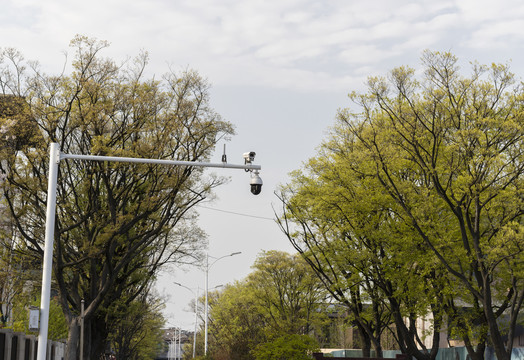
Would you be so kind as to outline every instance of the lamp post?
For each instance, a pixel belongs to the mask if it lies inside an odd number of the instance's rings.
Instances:
[[[177,356],[176,348],[177,334],[177,327],[173,327],[165,334],[169,337],[170,336],[169,341],[170,339],[168,352],[167,356],[168,360],[176,360]]]
[[[194,328],[193,345],[193,349],[192,358],[195,358],[196,354],[196,340],[197,330],[198,310],[198,291],[199,289],[197,287],[196,293],[190,288],[186,286],[176,282],[174,282],[174,284],[187,289],[195,296],[195,315]]]
[[[257,176],[261,166],[252,164],[251,158],[242,165],[228,164],[224,155],[222,163],[214,163],[152,159],[121,157],[67,154],[61,153],[58,143],[51,143],[50,148],[49,173],[48,183],[44,250],[41,300],[40,313],[40,326],[38,340],[37,360],[46,360],[46,354],[48,335],[51,284],[52,276],[52,268],[54,236],[58,174],[59,164],[61,160],[70,159],[93,161],[106,161],[155,164],[177,166],[184,166],[207,167],[220,168],[243,169],[247,171],[256,172]]]
[[[207,355],[208,343],[208,287],[208,276],[210,267],[217,262],[217,261],[226,257],[237,255],[242,253],[240,252],[235,252],[230,254],[229,254],[215,259],[210,265],[209,262],[209,254],[206,254],[205,275],[205,329],[204,354]]]
[[[176,330],[175,328],[175,335],[177,330],[178,330],[178,347],[177,344],[177,340],[175,337],[175,360],[176,360],[180,359],[181,335],[181,328],[177,328]]]
[[[85,302],[83,298],[81,301],[81,314],[80,333],[80,344],[79,359],[82,360],[83,360],[83,354],[84,334],[84,310]]]

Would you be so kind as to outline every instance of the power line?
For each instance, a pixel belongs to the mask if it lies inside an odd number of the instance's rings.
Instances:
[[[224,210],[215,208],[208,207],[200,205],[196,205],[199,207],[206,209],[220,212],[225,213],[231,214],[239,216],[249,217],[258,219],[274,221],[274,219],[272,218],[264,217],[260,216],[252,215],[241,213]]]

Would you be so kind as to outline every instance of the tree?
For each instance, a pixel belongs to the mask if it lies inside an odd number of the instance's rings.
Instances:
[[[115,353],[116,358],[120,359],[141,360],[150,359],[155,357],[159,343],[163,342],[162,336],[163,334],[162,328],[164,324],[164,319],[161,312],[165,304],[150,290],[142,292],[138,298],[131,301],[125,300],[116,302],[106,311],[107,321],[110,327],[108,331]]]
[[[359,138],[367,154],[373,156],[376,165],[375,174],[390,197],[400,205],[406,219],[447,270],[459,283],[467,295],[463,300],[480,310],[480,325],[486,327],[498,358],[509,359],[517,315],[522,305],[524,294],[522,271],[522,237],[515,234],[521,231],[523,210],[521,193],[523,183],[522,142],[523,136],[522,87],[511,87],[515,79],[506,66],[496,65],[489,67],[474,65],[472,78],[462,78],[458,72],[457,59],[450,54],[425,52],[423,59],[426,70],[423,97],[414,92],[421,86],[413,78],[414,71],[407,69],[396,69],[391,74],[390,80],[395,92],[393,96],[389,95],[386,79],[369,79],[369,96],[353,96],[365,109],[365,115],[375,110],[379,116],[364,116],[362,126],[358,126],[344,113],[340,117],[352,133]],[[454,224],[454,231],[447,233],[437,232],[425,214],[429,210]],[[508,336],[510,340],[505,344],[500,326],[496,321],[505,311],[509,312]],[[421,195],[425,198],[437,197],[436,201],[422,202]],[[405,161],[408,166],[398,167]]]
[[[325,302],[326,293],[315,273],[311,270],[305,261],[297,254],[293,255],[280,251],[274,250],[270,251],[263,251],[257,258],[253,267],[254,271],[248,276],[248,280],[255,292],[255,296],[261,303],[264,314],[268,320],[268,331],[272,334],[309,334],[325,320]]]
[[[29,330],[29,315],[28,311],[31,306],[35,307],[39,306],[40,299],[36,296],[36,292],[33,288],[29,293],[23,293],[18,295],[13,307],[13,316],[11,328],[17,332],[22,332],[37,335],[39,333]],[[60,341],[67,338],[68,330],[68,325],[57,298],[53,297],[50,301],[48,339],[56,341]]]
[[[494,64],[490,66],[472,65],[472,75],[466,78],[460,75],[457,58],[451,54],[426,51],[423,56],[424,77],[421,83],[415,79],[415,70],[404,67],[395,69],[386,77],[373,77],[368,80],[368,91],[364,94],[353,93],[349,96],[359,107],[359,111],[341,110],[338,115],[338,134],[329,144],[329,153],[337,156],[355,176],[350,179],[358,184],[372,183],[371,199],[376,195],[384,198],[397,225],[391,229],[408,228],[409,232],[401,230],[399,234],[412,234],[406,238],[425,260],[435,265],[428,269],[445,270],[447,285],[435,294],[453,295],[445,310],[463,337],[472,358],[483,358],[484,347],[489,338],[498,359],[509,359],[517,317],[524,299],[522,216],[524,211],[523,184],[523,153],[524,121],[522,84],[517,84],[507,66]],[[468,304],[471,308],[462,314],[456,304]],[[508,320],[504,326],[498,322],[504,314]],[[404,259],[413,254],[400,252]]]
[[[25,282],[32,279],[30,273],[31,265],[21,260],[18,253],[19,242],[15,225],[4,198],[0,196],[0,327],[5,327],[12,323],[11,315],[17,299],[20,300]],[[14,153],[23,146],[29,145],[35,132],[31,122],[31,117],[25,101],[19,96],[0,94],[0,189],[4,189],[6,185],[6,169],[8,156]]]
[[[209,337],[209,344],[208,351],[212,358],[218,360],[226,359],[237,360],[251,360],[253,358],[250,352],[257,345],[265,341],[266,338],[265,329],[267,319],[265,318],[261,304],[248,282],[244,280],[228,286],[219,292],[215,292],[209,299],[209,306],[210,306],[208,327]]]
[[[352,323],[359,333],[364,356],[368,357],[372,346],[378,357],[382,356],[382,345],[384,334],[395,324],[397,345],[404,352],[419,358],[434,358],[438,349],[440,325],[438,319],[442,317],[442,297],[438,296],[443,285],[435,269],[431,269],[432,262],[421,262],[421,255],[412,243],[412,231],[400,228],[399,222],[395,220],[393,205],[375,191],[376,187],[371,179],[362,179],[352,171],[346,160],[337,154],[329,154],[334,145],[328,142],[321,148],[321,154],[307,163],[304,170],[292,173],[293,182],[284,188],[279,196],[284,205],[283,214],[279,221],[281,228],[293,245],[322,280],[326,288],[336,300],[345,305],[351,313]],[[437,320],[432,334],[419,334],[413,323],[419,317],[426,316],[428,308],[432,308],[433,316]],[[432,348],[428,351],[423,339],[429,335],[433,336]],[[405,257],[394,256],[401,252],[410,255]]]
[[[233,133],[233,128],[209,107],[208,83],[194,71],[166,74],[161,81],[144,79],[144,70],[147,64],[147,54],[141,54],[134,60],[122,65],[101,57],[101,51],[109,45],[105,42],[78,36],[71,43],[76,52],[70,75],[49,76],[43,73],[36,63],[30,63],[30,71],[20,53],[10,49],[4,51],[0,68],[0,88],[5,93],[23,98],[30,115],[30,138],[6,153],[1,164],[6,183],[3,194],[22,243],[21,250],[29,263],[37,264],[42,260],[48,164],[47,145],[52,142],[59,143],[61,151],[67,153],[106,155],[194,161],[208,160],[217,142]],[[172,167],[152,165],[134,165],[102,162],[68,161],[60,168],[53,266],[55,285],[59,291],[60,302],[69,325],[69,333],[66,359],[76,359],[81,299],[85,300],[86,358],[96,359],[104,350],[108,327],[99,309],[107,309],[125,293],[127,299],[138,298],[153,280],[158,269],[165,264],[195,261],[203,244],[201,232],[194,224],[197,215],[191,209],[209,195],[213,188],[222,183],[223,179],[210,176],[204,177],[203,170],[191,167]]]
[[[290,334],[292,335],[287,335],[278,337],[272,341],[260,345],[253,351],[256,360],[307,360],[311,359],[311,353],[319,351],[318,343],[312,338],[306,335]]]
[[[327,319],[324,309],[325,294],[313,272],[306,265],[301,257],[278,251],[269,251],[260,253],[253,267],[254,271],[245,279],[227,287],[210,297],[210,353],[214,359],[228,359],[249,360],[254,359],[254,350],[258,346],[269,342],[275,344],[293,338],[299,343],[310,345],[314,342],[318,348],[316,340],[303,340],[315,335],[315,330],[319,331]],[[290,335],[301,335],[296,338]]]
[[[2,224],[0,227],[0,306],[0,328],[5,327],[12,321],[11,316],[13,306],[17,297],[22,291],[21,271],[17,268],[13,246],[10,231],[6,231],[10,227],[6,224]]]

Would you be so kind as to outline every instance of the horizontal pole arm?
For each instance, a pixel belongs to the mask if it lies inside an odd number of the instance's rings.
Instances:
[[[60,160],[71,159],[83,160],[100,161],[125,162],[136,163],[161,164],[164,165],[189,166],[202,167],[224,168],[253,170],[261,170],[261,165],[245,164],[243,165],[239,164],[217,163],[211,163],[191,161],[182,161],[170,160],[154,159],[119,157],[89,155],[82,155],[68,154],[60,153]]]

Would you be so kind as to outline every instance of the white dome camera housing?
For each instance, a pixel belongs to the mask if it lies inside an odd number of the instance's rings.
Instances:
[[[251,179],[250,183],[251,193],[255,195],[257,195],[261,193],[263,182],[259,175],[259,171],[255,171],[252,176]]]

